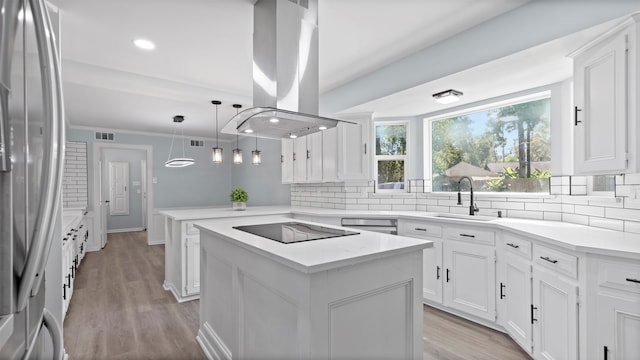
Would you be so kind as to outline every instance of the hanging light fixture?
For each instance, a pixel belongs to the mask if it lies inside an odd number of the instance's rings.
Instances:
[[[212,159],[213,163],[222,163],[223,161],[223,149],[219,147],[218,146],[218,107],[221,103],[221,101],[216,100],[212,100],[211,103],[215,105],[216,109],[216,145],[217,146],[212,149]]]
[[[242,151],[239,147],[238,131],[236,130],[236,147],[233,151],[233,160],[234,164],[242,164],[243,160],[242,155]],[[237,104],[233,104],[233,106],[236,110],[236,117],[237,117],[239,110],[242,106],[243,105]],[[236,121],[236,127],[237,129],[237,119]]]
[[[184,116],[180,115],[173,116],[173,121],[176,125],[174,127],[174,131],[170,148],[168,159],[165,163],[165,167],[185,167],[191,165],[195,163],[194,159],[186,158],[185,154],[184,141],[184,134],[181,126],[182,140],[182,158],[171,158],[176,132],[177,129],[180,123],[184,122]]]
[[[258,150],[258,146],[257,144],[258,140],[257,133],[255,138],[256,140],[256,149],[252,151],[252,163],[253,165],[257,165],[261,164],[261,151]]]

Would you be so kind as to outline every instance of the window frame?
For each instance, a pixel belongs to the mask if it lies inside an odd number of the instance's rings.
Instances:
[[[550,89],[540,90],[529,94],[504,98],[500,100],[486,102],[479,105],[469,104],[468,106],[464,106],[454,108],[449,111],[445,110],[436,115],[423,117],[422,119],[423,123],[423,177],[431,186],[425,187],[424,191],[435,194],[447,194],[448,192],[433,191],[432,164],[432,136],[431,131],[433,122],[459,116],[490,109],[544,99],[554,100]],[[511,192],[497,192],[477,191],[478,194],[491,195],[498,195],[508,197],[518,197],[534,195],[549,195],[549,193]],[[553,124],[554,119],[550,117],[550,124]],[[550,135],[553,143],[553,134]],[[551,160],[553,163],[553,151]],[[552,110],[550,116],[554,113]]]
[[[378,193],[396,193],[407,192],[407,186],[409,170],[411,158],[410,154],[412,150],[410,138],[411,134],[411,120],[374,120],[372,131],[373,174],[375,178],[375,191]],[[377,155],[376,150],[376,126],[388,126],[390,125],[401,125],[405,126],[405,134],[406,148],[405,155]],[[400,160],[404,161],[404,189],[379,189],[377,181],[378,177],[378,161],[383,161],[386,160]]]

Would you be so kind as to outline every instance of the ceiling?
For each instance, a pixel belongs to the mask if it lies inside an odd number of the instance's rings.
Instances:
[[[185,115],[184,135],[215,138],[215,109],[210,100],[222,100],[218,115],[220,129],[236,112],[232,105],[239,102],[244,108],[252,106],[252,58],[253,0],[60,0],[63,85],[68,125],[82,127],[150,133],[173,134],[173,115]],[[392,63],[528,2],[524,0],[319,0],[319,66],[321,95]],[[544,44],[528,50],[344,110],[349,111],[371,111],[382,117],[417,115],[439,110],[443,106],[427,100],[432,93],[450,88],[465,89],[464,102],[471,102],[565,79],[571,75],[571,64],[565,55],[598,31],[585,32]],[[155,50],[147,51],[134,47],[132,41],[140,36],[156,43]],[[492,82],[490,89],[480,86]]]

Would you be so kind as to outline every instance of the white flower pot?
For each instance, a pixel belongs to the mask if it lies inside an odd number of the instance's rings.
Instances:
[[[232,209],[237,211],[246,210],[246,202],[232,202]]]

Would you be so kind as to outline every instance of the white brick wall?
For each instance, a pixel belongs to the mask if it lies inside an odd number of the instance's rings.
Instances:
[[[69,208],[87,207],[88,201],[87,158],[87,144],[84,142],[66,142],[65,155],[65,160],[63,186],[63,208]]]
[[[561,221],[640,234],[640,173],[616,176],[616,198],[601,198],[586,196],[584,177],[552,177],[551,182],[551,194],[527,195],[515,198],[502,196],[498,194],[477,194],[475,199],[482,215],[497,216],[498,210],[505,217]],[[374,182],[361,181],[357,182],[320,184],[291,184],[291,205],[312,207],[359,210],[423,211],[428,212],[463,213],[468,212],[469,193],[463,193],[463,206],[457,206],[457,193],[422,193],[422,186],[414,184],[411,188],[419,192],[405,193],[374,193]]]

